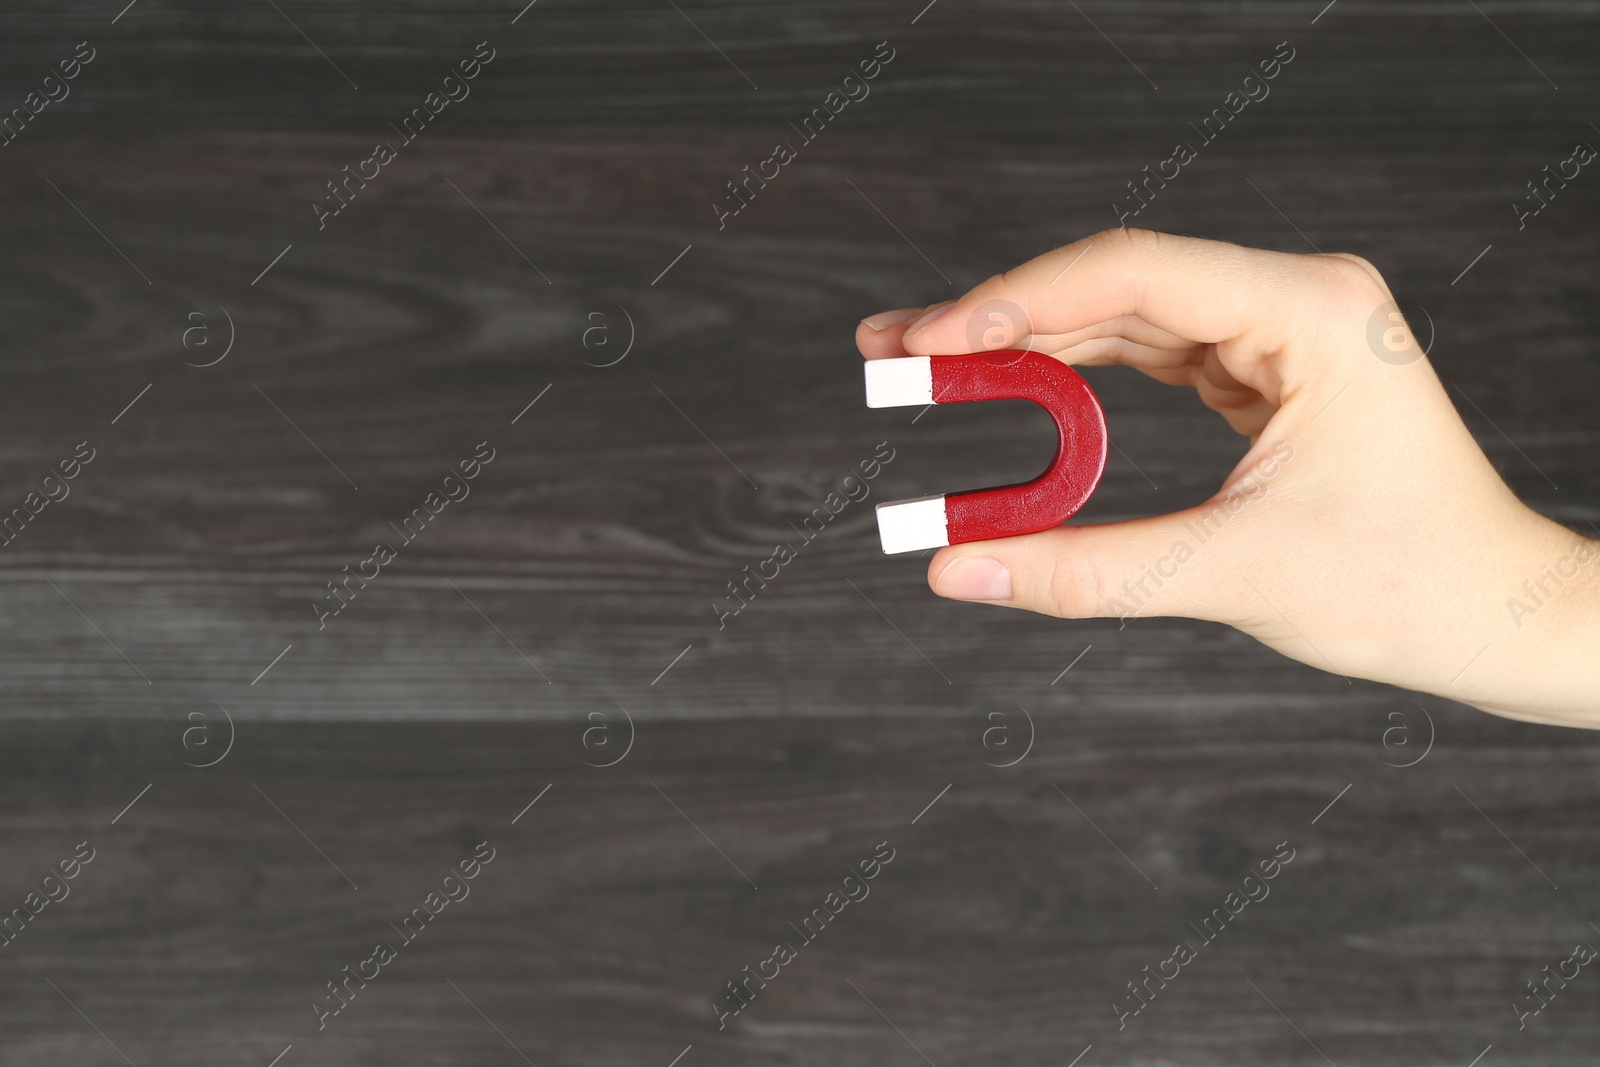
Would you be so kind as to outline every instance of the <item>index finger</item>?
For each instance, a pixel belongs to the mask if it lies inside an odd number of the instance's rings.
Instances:
[[[958,300],[911,323],[900,340],[906,352],[917,356],[971,352],[974,328],[985,332],[984,348],[1004,348],[1024,336],[1071,334],[1122,317],[1132,317],[1197,344],[1237,343],[1242,353],[1279,352],[1326,303],[1318,297],[1339,274],[1325,258],[1257,250],[1220,242],[1130,229],[1105,231],[1046,254],[979,285]],[[996,300],[1015,305],[1021,314],[974,322],[973,314]]]

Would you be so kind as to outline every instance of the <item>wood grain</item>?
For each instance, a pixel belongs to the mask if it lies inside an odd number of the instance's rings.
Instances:
[[[1035,711],[1036,743],[1016,767],[995,769],[963,719],[662,722],[639,717],[635,749],[609,770],[583,765],[582,724],[246,725],[230,757],[208,771],[184,768],[175,736],[153,724],[15,724],[6,782],[8,901],[80,839],[98,848],[72,892],[4,950],[9,1043],[21,1062],[114,1061],[44,978],[57,984],[136,1063],[266,1062],[289,1043],[303,1064],[516,1062],[515,1054],[447,983],[450,979],[535,1063],[666,1063],[688,1044],[698,1063],[831,1058],[912,1063],[920,1058],[849,984],[853,983],[933,1062],[1068,1061],[1090,1043],[1106,1062],[1321,1062],[1248,983],[1252,982],[1335,1062],[1466,1063],[1486,1046],[1537,1064],[1581,1064],[1596,1040],[1596,989],[1579,978],[1520,1034],[1509,1004],[1524,980],[1593,936],[1583,901],[1594,880],[1597,745],[1581,734],[1556,751],[1543,732],[1463,712],[1440,715],[1438,743],[1411,769],[1383,765],[1384,714],[1334,717]],[[450,905],[319,1034],[310,1001],[346,963],[355,964],[482,840],[497,851],[461,901]],[[881,841],[896,851],[863,900],[849,906],[721,1033],[708,1005],[724,984],[767,955]],[[1295,857],[1230,927],[1119,1033],[1111,1001],[1205,917],[1285,840]],[[113,827],[108,821],[152,778],[152,789]]]
[[[1110,1063],[1467,1063],[1590,1064],[1600,983],[1585,972],[1519,1033],[1511,998],[1593,932],[1595,744],[1588,735],[1527,727],[1294,664],[1223,628],[1179,620],[1061,622],[934,600],[918,560],[880,556],[870,503],[1030,475],[1049,446],[1044,416],[1002,404],[928,413],[865,410],[851,331],[862,314],[937,300],[1115,220],[1114,200],[1285,39],[1297,58],[1137,222],[1270,248],[1360,252],[1435,329],[1431,356],[1494,464],[1525,500],[1573,527],[1600,522],[1595,179],[1585,173],[1521,231],[1510,204],[1593,128],[1595,14],[1583,4],[967,4],[922,4],[350,3],[227,6],[141,0],[131,8],[25,3],[0,10],[0,115],[86,38],[97,59],[0,154],[0,508],[19,502],[81,440],[98,450],[79,478],[0,554],[1,907],[15,906],[81,840],[100,850],[71,891],[0,952],[0,1035],[6,1064],[121,1063],[152,1064],[321,1064],[562,1063],[667,1067],[739,1062],[950,1063]],[[1243,447],[1190,397],[1116,371],[1092,371],[1118,449],[1086,519],[1149,515],[1208,497]],[[309,1000],[484,838],[501,851],[463,900],[318,1035]],[[717,1032],[708,1000],[884,839],[898,859],[726,1032]],[[1285,839],[1299,851],[1271,892],[1119,1034],[1111,1000]],[[897,53],[872,86],[721,231],[712,203],[882,40]],[[723,630],[712,606],[882,440],[897,451],[881,477]],[[310,205],[482,40],[497,58],[323,230]],[[321,631],[310,605],[486,439],[497,458]],[[986,767],[973,739],[991,700],[1027,708],[1038,743],[1012,771]],[[583,730],[623,708],[638,726],[636,748],[614,769],[584,766]],[[179,341],[197,311],[220,344],[226,309],[236,345],[215,367]]]

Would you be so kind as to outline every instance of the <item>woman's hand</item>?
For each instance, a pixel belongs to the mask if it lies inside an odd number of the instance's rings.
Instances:
[[[1063,526],[1037,534],[944,548],[930,561],[929,583],[941,596],[1014,606],[1067,618],[1181,616],[1227,623],[1291,657],[1328,671],[1434,693],[1516,718],[1600,728],[1600,546],[1532,512],[1509,491],[1469,433],[1373,266],[1354,256],[1284,254],[1144,231],[1111,230],[1049,253],[981,284],[953,303],[872,315],[856,330],[866,359],[1026,347],[1077,365],[1126,364],[1168,384],[1189,386],[1252,445],[1213,498],[1187,511],[1119,523]]]

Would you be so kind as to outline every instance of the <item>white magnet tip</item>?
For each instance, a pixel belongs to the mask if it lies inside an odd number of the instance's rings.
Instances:
[[[947,546],[949,542],[944,495],[883,503],[875,506],[882,550],[887,555]]]
[[[933,402],[933,388],[930,356],[870,360],[865,363],[866,402],[869,408],[880,408],[925,405]]]

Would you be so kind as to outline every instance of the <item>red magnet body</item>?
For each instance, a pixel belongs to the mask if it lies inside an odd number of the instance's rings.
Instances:
[[[865,363],[867,406],[874,408],[956,403],[1005,399],[1029,399],[1051,414],[1058,431],[1057,452],[1042,475],[1027,483],[878,504],[876,510],[883,552],[896,553],[1037,532],[1054,527],[1078,511],[1097,487],[1107,458],[1108,438],[1103,412],[1092,390],[1077,372],[1054,358],[1032,351],[1009,350],[962,355],[910,357],[870,360]]]

